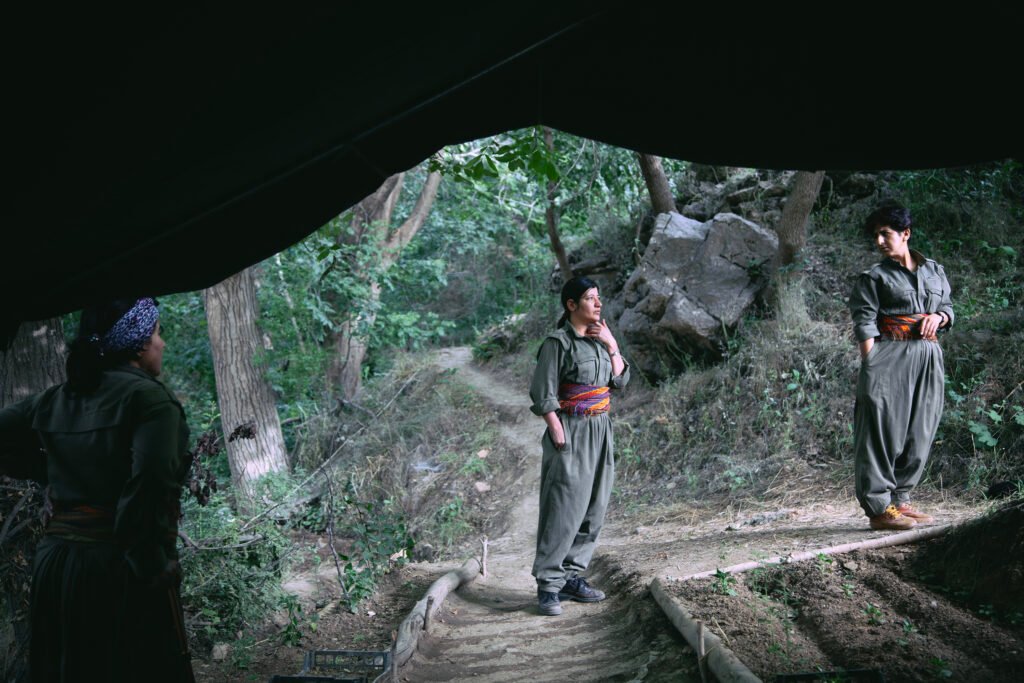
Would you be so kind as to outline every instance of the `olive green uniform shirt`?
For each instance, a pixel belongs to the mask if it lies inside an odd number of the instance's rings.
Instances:
[[[531,411],[536,415],[541,416],[560,409],[558,390],[561,383],[585,384],[596,386],[608,386],[613,393],[628,384],[630,369],[627,362],[621,375],[613,377],[611,359],[603,343],[593,338],[580,335],[567,323],[546,338],[538,353],[537,364],[530,387]]]
[[[954,317],[950,296],[950,286],[942,266],[912,249],[911,254],[918,266],[916,271],[912,272],[893,259],[886,258],[861,274],[858,278],[849,299],[849,307],[854,325],[854,332],[858,342],[880,336],[876,321],[879,316],[905,315],[917,313],[943,313],[949,318],[944,328],[952,325]]]
[[[190,463],[187,452],[188,430],[181,405],[164,385],[139,368],[126,365],[104,372],[96,392],[86,395],[74,394],[61,384],[0,411],[0,440],[8,451],[11,444],[30,444],[25,434],[31,431],[38,435],[36,450],[26,449],[20,457],[39,458],[38,444],[45,450],[45,477],[54,506],[87,504],[115,510],[114,534],[136,576],[143,578],[159,575],[169,559],[176,559],[177,502]]]

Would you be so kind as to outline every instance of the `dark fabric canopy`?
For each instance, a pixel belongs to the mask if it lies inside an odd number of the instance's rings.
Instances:
[[[7,17],[4,37],[7,197],[4,206],[1,321],[38,319],[80,307],[99,297],[203,288],[295,242],[374,190],[389,174],[409,168],[445,145],[539,123],[617,145],[691,161],[770,168],[862,169],[935,167],[1020,156],[1020,115],[1011,103],[1021,85],[1020,11],[975,3],[960,13],[915,15],[918,10],[836,6],[828,19],[812,8],[787,16],[727,5],[723,10],[657,9],[655,3],[527,2],[508,4],[380,4],[355,10],[342,3],[167,9],[163,15],[134,15],[88,6],[59,15]]]

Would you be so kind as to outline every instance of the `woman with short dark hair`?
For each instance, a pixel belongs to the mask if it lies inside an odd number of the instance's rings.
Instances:
[[[68,381],[0,411],[0,442],[25,443],[26,432],[34,432],[45,453],[25,451],[23,459],[45,457],[45,477],[53,510],[33,561],[30,667],[33,682],[105,681],[193,681],[179,598],[180,571],[176,550],[180,491],[190,463],[187,453],[188,430],[180,403],[155,377],[161,373],[164,342],[160,335],[158,308],[153,298],[111,302],[84,310],[67,361]]]
[[[561,614],[560,598],[590,603],[605,599],[605,593],[593,587],[581,576],[590,562],[605,517],[614,478],[613,434],[609,414],[611,393],[625,387],[630,372],[607,325],[601,318],[601,304],[597,284],[585,276],[568,280],[561,292],[563,312],[556,331],[547,336],[541,345],[531,387],[532,412],[544,419],[548,427],[542,439],[543,455],[537,545],[533,574],[537,580],[539,612],[545,615]]]
[[[949,284],[942,266],[909,247],[911,232],[911,212],[897,204],[885,204],[869,215],[863,227],[884,258],[859,276],[848,301],[862,360],[858,384],[854,423],[856,493],[873,529],[906,529],[935,520],[911,504],[911,492],[921,479],[942,412],[944,385],[943,354],[937,338],[938,331],[949,329],[954,320]]]

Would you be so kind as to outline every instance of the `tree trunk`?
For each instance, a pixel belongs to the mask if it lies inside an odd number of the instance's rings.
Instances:
[[[793,264],[806,242],[806,229],[807,221],[820,191],[825,172],[821,171],[812,172],[800,171],[794,176],[793,184],[783,210],[777,229],[779,240],[779,248],[776,265],[783,267]]]
[[[254,496],[256,482],[265,474],[287,471],[287,460],[283,436],[272,390],[257,363],[257,356],[263,353],[262,339],[256,324],[258,313],[252,268],[248,268],[205,290],[203,296],[213,359],[222,428],[226,439],[239,427],[250,423],[253,429],[253,438],[238,438],[227,443],[228,458],[234,486],[239,496],[240,507],[247,508]]]
[[[778,317],[793,321],[807,319],[806,309],[799,287],[798,269],[794,265],[806,241],[808,219],[820,191],[825,172],[798,171],[794,177],[792,186],[783,209],[782,216],[776,229],[779,239],[779,247],[774,263],[774,272],[769,292],[769,299]]]
[[[381,291],[379,286],[375,281],[370,288],[370,297],[364,306],[364,310],[359,317],[345,321],[335,339],[336,354],[335,359],[337,366],[335,381],[344,400],[354,400],[362,390],[362,367],[368,348],[368,341],[364,335],[360,333],[359,328],[369,329],[376,322],[377,308]]]
[[[44,321],[22,323],[9,349],[0,351],[0,408],[66,380],[65,369],[66,347],[60,318],[52,318]]]
[[[667,178],[664,171],[660,157],[641,153],[637,153],[640,168],[651,199],[652,208],[655,214],[672,212],[676,210],[675,201]]]
[[[564,283],[573,277],[573,272],[563,245],[561,241],[558,228],[559,222],[559,210],[556,202],[557,190],[557,184],[550,180],[547,185],[547,206],[545,212],[546,222],[551,248],[556,257]],[[543,129],[545,145],[552,156],[554,151],[553,134],[552,129],[544,125]]]
[[[423,225],[435,201],[441,178],[440,172],[432,172],[428,176],[415,205],[407,219],[395,229],[390,228],[394,208],[404,186],[404,172],[391,176],[377,190],[354,207],[352,229],[346,239],[352,243],[373,242],[381,255],[376,273],[387,271],[396,261],[404,249]],[[355,272],[355,276],[365,278],[369,286],[369,300],[361,303],[359,313],[343,322],[334,337],[335,354],[329,370],[331,380],[345,400],[354,400],[362,390],[362,366],[368,349],[368,341],[363,331],[370,329],[376,321],[381,289],[375,273]]]

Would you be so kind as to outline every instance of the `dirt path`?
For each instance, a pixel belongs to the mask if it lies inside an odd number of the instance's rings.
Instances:
[[[530,453],[529,465],[514,488],[517,495],[506,532],[492,541],[487,577],[481,577],[448,597],[437,622],[401,674],[404,681],[480,680],[484,681],[699,680],[693,654],[656,607],[646,588],[655,576],[678,576],[748,560],[825,547],[873,537],[850,493],[839,487],[830,492],[814,481],[787,498],[718,509],[685,501],[651,519],[642,509],[628,513],[613,508],[589,576],[609,593],[609,600],[596,604],[567,603],[561,617],[541,617],[536,610],[535,583],[530,573],[533,556],[538,500],[542,422],[530,415],[524,390],[510,389],[472,364],[469,349],[455,348],[438,352],[438,365],[455,370],[483,399],[501,408],[503,448]],[[929,500],[929,508],[938,512],[943,522],[956,522],[978,513],[976,509],[942,500]]]
[[[421,643],[419,652],[402,671],[403,681],[483,680],[492,681],[681,680],[678,672],[687,668],[688,650],[650,599],[639,599],[632,590],[618,590],[599,550],[590,573],[597,584],[609,589],[609,600],[596,604],[567,603],[560,617],[539,616],[536,606],[536,585],[530,571],[533,559],[539,498],[540,446],[544,423],[529,413],[526,393],[503,386],[488,374],[471,366],[469,349],[457,348],[439,352],[438,365],[453,369],[485,399],[500,407],[507,421],[500,429],[506,447],[535,453],[515,489],[522,492],[509,514],[510,523],[504,535],[492,540],[487,577],[480,577],[447,598],[440,620]]]

